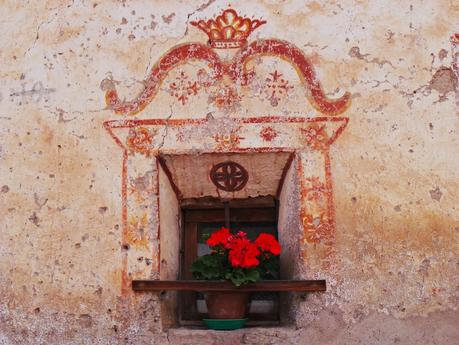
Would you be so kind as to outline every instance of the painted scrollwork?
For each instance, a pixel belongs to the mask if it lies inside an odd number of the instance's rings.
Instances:
[[[236,84],[247,85],[253,72],[247,70],[246,64],[257,56],[273,56],[288,61],[294,66],[303,85],[309,90],[307,94],[311,103],[319,112],[329,115],[336,115],[342,113],[348,107],[350,100],[350,94],[346,93],[338,99],[329,99],[325,94],[310,62],[299,48],[290,43],[276,39],[258,40],[242,47],[230,62],[222,61],[215,51],[203,44],[197,43],[188,43],[174,47],[161,58],[153,67],[148,78],[144,83],[146,88],[133,101],[122,101],[119,97],[114,83],[106,80],[102,83],[106,92],[105,96],[107,105],[117,114],[134,115],[143,110],[154,98],[162,82],[172,69],[184,63],[195,60],[206,61],[212,72],[212,79],[216,82],[227,76]],[[196,87],[186,91],[197,92],[197,83]],[[184,102],[186,98],[182,97],[180,101]],[[286,89],[285,85],[278,90]]]

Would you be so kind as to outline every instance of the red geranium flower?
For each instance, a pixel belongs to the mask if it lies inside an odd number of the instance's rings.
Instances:
[[[231,264],[234,267],[250,268],[258,266],[259,264],[258,256],[260,252],[257,246],[253,243],[252,243],[244,236],[240,237],[236,236],[231,240],[230,247],[229,255],[228,257]]]
[[[223,227],[222,226],[219,230],[211,234],[211,235],[207,241],[207,244],[212,247],[218,246],[220,245],[226,248],[227,248],[228,244],[230,240],[233,236],[227,228]]]
[[[269,252],[274,255],[278,256],[281,252],[281,247],[279,243],[273,235],[264,233],[261,233],[255,241],[255,244],[259,247],[261,251],[265,252]]]

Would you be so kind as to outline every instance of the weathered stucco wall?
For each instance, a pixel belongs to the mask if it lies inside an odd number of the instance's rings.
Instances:
[[[106,104],[105,93],[116,86],[120,99],[132,100],[144,89],[151,69],[162,55],[176,45],[187,42],[206,42],[207,36],[189,23],[195,20],[213,18],[229,5],[223,1],[102,1],[56,0],[28,2],[8,0],[1,2],[0,93],[0,344],[221,344],[293,344],[310,343],[339,344],[451,344],[459,338],[457,309],[458,305],[459,162],[457,158],[459,90],[451,38],[457,31],[459,5],[449,0],[401,2],[397,1],[233,1],[230,5],[244,15],[267,20],[248,40],[275,38],[291,42],[307,56],[327,97],[338,100],[347,91],[351,96],[350,105],[339,115],[350,119],[338,139],[316,161],[325,160],[324,181],[303,179],[297,192],[307,201],[316,181],[326,192],[329,211],[325,242],[307,232],[302,243],[302,278],[326,278],[328,293],[299,297],[294,328],[243,330],[222,336],[208,331],[166,330],[161,325],[160,295],[127,291],[129,273],[151,277],[158,277],[158,189],[154,177],[158,174],[156,163],[144,159],[154,152],[125,152],[104,127],[104,121],[129,119],[207,119],[202,127],[160,127],[153,145],[185,147],[194,135],[200,139],[190,150],[224,150],[240,144],[253,147],[299,140],[280,131],[288,124],[273,129],[254,122],[261,136],[235,134],[245,119],[270,116],[318,119],[322,115],[291,63],[269,56],[250,61],[247,68],[257,71],[249,86],[236,85],[226,76],[213,85],[207,63],[196,61],[165,77],[155,99],[136,116],[117,114]],[[325,148],[305,138],[312,150],[301,154],[295,166],[306,174],[310,171],[308,157]],[[308,230],[309,203],[305,200],[301,212],[304,227],[293,232]],[[132,228],[143,232],[126,246]],[[233,58],[234,51],[220,51],[221,57]],[[199,78],[199,90],[187,81]],[[126,130],[128,143],[136,140]],[[276,85],[278,92],[273,95],[271,85]],[[176,90],[185,84],[185,94]]]

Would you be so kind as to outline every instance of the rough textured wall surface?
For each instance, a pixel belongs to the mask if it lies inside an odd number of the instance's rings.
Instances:
[[[230,6],[246,16],[268,21],[251,34],[249,41],[276,38],[296,46],[307,58],[323,88],[323,99],[306,74],[301,78],[289,62],[269,55],[247,62],[247,69],[256,73],[247,85],[236,83],[243,75],[222,74],[218,79],[205,60],[186,64],[164,77],[154,100],[135,115],[126,115],[134,105],[116,101],[113,91],[116,86],[120,100],[132,100],[152,85],[148,81],[156,62],[169,50],[185,42],[206,43],[208,37],[190,22],[216,17],[229,3],[218,1],[45,0],[29,2],[6,0],[1,2],[0,79],[0,344],[270,344],[453,344],[458,338],[458,190],[458,111],[457,32],[459,6],[452,0],[402,2],[398,1],[233,1]],[[142,134],[155,149],[176,145],[174,150],[223,151],[230,149],[285,145],[300,138],[281,131],[290,125],[279,122],[286,118],[317,119],[299,129],[310,149],[296,165],[307,175],[311,156],[318,152],[316,162],[325,161],[326,170],[300,181],[302,227],[290,231],[304,231],[302,277],[327,278],[328,292],[299,299],[293,328],[251,329],[223,335],[209,331],[165,330],[161,323],[161,296],[146,293],[134,294],[126,289],[130,276],[158,277],[158,242],[157,167],[144,159],[155,154],[138,136]],[[109,135],[105,121],[131,119],[206,119],[202,126],[168,125]],[[348,91],[351,99],[338,115],[348,119],[345,130],[332,127],[339,123],[319,118],[336,116],[324,99],[345,100]],[[311,214],[320,201],[315,199],[314,190],[326,190],[326,213]],[[244,128],[248,118],[274,116],[269,125],[256,122]],[[222,60],[235,58],[233,49],[217,52]]]

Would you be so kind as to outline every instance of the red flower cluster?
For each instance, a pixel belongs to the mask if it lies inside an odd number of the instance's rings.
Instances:
[[[221,246],[225,248],[227,248],[227,246],[232,235],[228,229],[224,227],[221,227],[221,229],[211,234],[211,235],[207,241],[207,244],[211,247]]]
[[[260,263],[259,258],[260,254],[264,253],[265,257],[271,254],[276,256],[280,254],[281,250],[280,245],[273,235],[264,233],[261,233],[253,243],[246,237],[246,233],[240,231],[235,235],[231,234],[228,228],[223,227],[212,234],[207,241],[207,244],[211,247],[220,247],[220,249],[228,250],[228,259],[233,267],[250,268],[257,267]]]
[[[231,243],[231,248],[229,252],[228,258],[230,262],[232,267],[241,267],[245,268],[256,267],[260,264],[257,257],[260,253],[257,246],[253,243],[249,241],[246,237],[235,237]]]
[[[264,252],[269,252],[274,255],[276,256],[280,254],[281,252],[281,247],[280,245],[273,235],[264,233],[261,233],[255,241],[255,244]]]
[[[229,245],[229,249],[230,249],[228,258],[230,262],[233,267],[237,267],[248,268],[257,267],[259,264],[258,256],[260,252],[257,246],[248,239],[246,238],[244,232],[242,236],[234,236]]]

